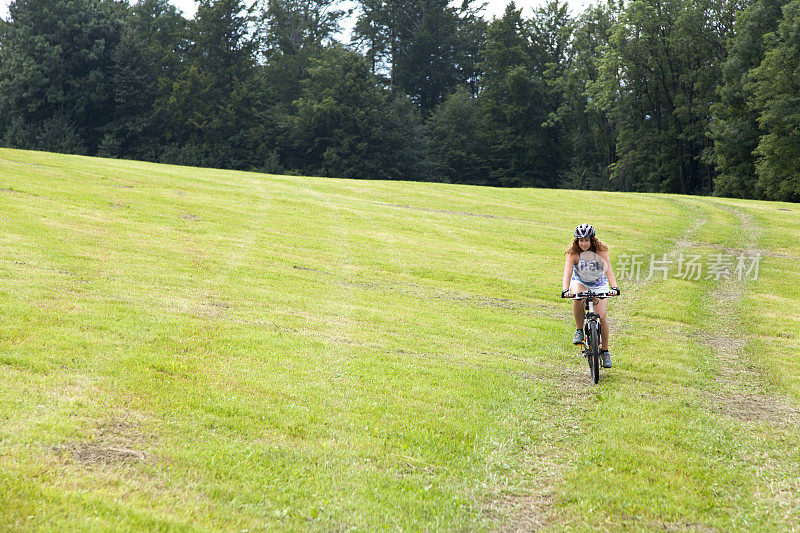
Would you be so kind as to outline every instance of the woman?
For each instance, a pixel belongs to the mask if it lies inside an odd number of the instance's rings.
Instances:
[[[573,242],[565,252],[566,258],[564,267],[562,295],[569,296],[589,290],[596,293],[601,293],[613,291],[619,292],[608,254],[608,246],[596,238],[594,228],[588,224],[582,224],[575,229]],[[600,316],[602,348],[601,352],[602,366],[609,369],[612,365],[610,350],[609,328],[607,318],[608,299],[600,299],[595,301],[594,311]],[[584,315],[583,302],[576,299],[573,303],[573,311],[577,330],[573,339],[573,344],[581,344],[584,339]]]

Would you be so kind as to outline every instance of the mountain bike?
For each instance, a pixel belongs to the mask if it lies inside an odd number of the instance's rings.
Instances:
[[[594,384],[597,384],[599,380],[600,364],[600,316],[594,312],[594,304],[595,300],[604,299],[617,296],[620,294],[618,289],[616,292],[596,293],[590,291],[582,292],[572,295],[570,293],[562,294],[562,298],[567,298],[573,300],[582,300],[584,303],[584,337],[581,354],[586,357],[589,365],[591,378]]]

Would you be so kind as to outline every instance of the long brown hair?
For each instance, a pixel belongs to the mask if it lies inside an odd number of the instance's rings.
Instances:
[[[589,251],[596,252],[607,252],[609,248],[606,244],[601,241],[594,236],[590,236],[591,245]],[[578,238],[574,238],[573,242],[571,244],[565,251],[565,255],[569,255],[574,254],[579,255],[583,251],[580,247]]]

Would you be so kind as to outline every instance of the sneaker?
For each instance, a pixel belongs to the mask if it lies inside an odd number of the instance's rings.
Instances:
[[[602,367],[605,368],[611,368],[612,366],[612,360],[610,354],[610,352],[606,350],[602,350],[601,353],[601,357]]]
[[[576,330],[576,332],[573,339],[573,344],[577,345],[583,343],[584,337],[584,332],[581,330]]]

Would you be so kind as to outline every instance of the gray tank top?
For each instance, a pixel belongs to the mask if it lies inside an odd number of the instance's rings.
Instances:
[[[608,284],[608,280],[603,267],[603,261],[597,254],[584,252],[579,258],[578,263],[573,266],[572,279],[578,281],[590,289],[594,288],[598,288]]]

